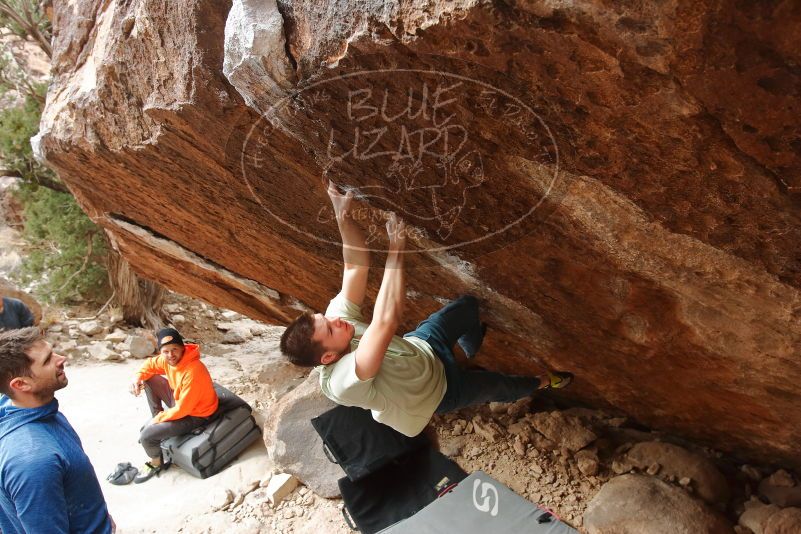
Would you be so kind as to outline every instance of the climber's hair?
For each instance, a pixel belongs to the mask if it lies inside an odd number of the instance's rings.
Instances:
[[[310,312],[304,312],[293,321],[287,328],[281,337],[280,346],[281,352],[295,365],[303,367],[313,367],[321,364],[321,359],[324,353],[324,349],[321,343],[311,339],[314,333],[314,315]]]
[[[10,386],[10,382],[17,377],[30,377],[33,361],[28,353],[37,343],[44,340],[41,331],[38,327],[27,327],[29,328],[16,329],[0,332],[0,393],[13,399],[13,395]]]

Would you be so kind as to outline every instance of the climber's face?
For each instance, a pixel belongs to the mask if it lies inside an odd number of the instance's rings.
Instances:
[[[321,359],[321,363],[325,365],[335,362],[348,352],[350,346],[350,342],[355,333],[355,326],[339,317],[327,317],[319,313],[314,315],[314,333],[311,340],[319,343],[325,351]]]

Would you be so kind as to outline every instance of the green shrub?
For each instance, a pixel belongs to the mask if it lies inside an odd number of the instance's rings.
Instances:
[[[36,182],[39,177],[55,178],[54,173],[34,159],[29,138],[37,133],[42,109],[40,104],[33,96],[28,96],[22,105],[11,107],[0,112],[0,157],[2,157],[4,167],[14,171],[26,182]],[[38,86],[36,90],[44,92],[44,87]]]
[[[29,253],[23,262],[19,277],[23,283],[33,282],[38,297],[46,301],[65,303],[79,298],[100,301],[108,297],[109,289],[106,267],[107,244],[102,231],[80,208],[72,195],[67,192],[63,185],[51,170],[35,161],[29,140],[38,130],[41,107],[37,99],[29,96],[23,105],[0,111],[0,155],[6,168],[14,170],[22,179],[16,193],[24,207],[24,235],[30,246]]]
[[[53,302],[68,302],[79,296],[83,299],[101,301],[108,297],[109,289],[106,267],[107,245],[101,229],[92,222],[80,208],[72,195],[59,192],[40,186],[23,184],[18,191],[24,206],[25,227],[23,234],[31,245],[27,258],[23,261],[21,274],[23,281],[38,281],[36,293],[43,300]]]

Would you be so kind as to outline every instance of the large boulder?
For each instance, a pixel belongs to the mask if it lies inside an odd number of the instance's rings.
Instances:
[[[315,370],[301,384],[281,398],[266,415],[263,433],[268,453],[278,471],[292,474],[317,494],[326,498],[334,498],[340,495],[337,480],[345,475],[342,469],[328,459],[323,451],[323,442],[310,423],[311,419],[333,408],[335,404],[323,395],[319,386],[319,375]]]
[[[801,16],[794,3],[685,0],[604,4],[589,0],[562,2],[389,1],[383,2],[160,0],[54,2],[52,81],[35,146],[136,271],[173,289],[266,322],[286,324],[303,309],[323,310],[340,285],[342,252],[323,183],[328,177],[364,198],[359,218],[380,253],[383,210],[402,209],[410,229],[408,329],[461,291],[480,295],[491,332],[476,363],[484,368],[534,375],[546,367],[581,370],[568,394],[584,402],[614,407],[648,426],[667,429],[760,459],[801,464],[796,444],[801,442],[800,369],[794,363],[801,341],[801,271],[798,267],[801,122],[797,120],[800,51],[794,40]]]
[[[722,516],[681,489],[649,476],[628,474],[617,477],[607,482],[589,503],[583,517],[583,525],[589,534],[733,534],[734,530]]]
[[[644,442],[635,444],[627,453],[623,461],[628,466],[635,467],[644,471],[651,469],[657,470],[657,474],[663,478],[676,480],[689,479],[689,483],[695,491],[699,497],[721,509],[725,508],[730,496],[730,489],[726,479],[711,460],[699,454],[691,452],[677,445],[660,442]]]

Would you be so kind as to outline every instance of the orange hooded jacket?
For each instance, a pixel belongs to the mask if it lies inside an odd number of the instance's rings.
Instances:
[[[197,344],[186,344],[184,355],[175,367],[167,363],[165,357],[161,355],[149,358],[144,363],[136,375],[139,380],[145,381],[156,375],[166,375],[170,387],[173,391],[175,402],[174,407],[164,410],[154,418],[154,423],[177,420],[187,416],[206,417],[211,416],[218,408],[218,398],[213,386],[211,377],[206,367],[200,360],[200,352]]]

